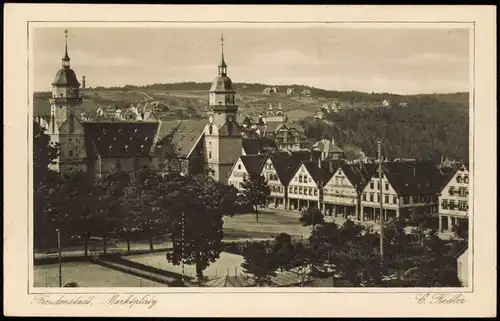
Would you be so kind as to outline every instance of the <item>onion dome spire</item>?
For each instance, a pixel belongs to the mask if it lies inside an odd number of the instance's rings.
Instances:
[[[221,35],[221,59],[220,63],[218,67],[219,71],[219,75],[226,76],[227,72],[227,65],[224,59],[224,38],[222,33]]]
[[[68,37],[68,31],[66,28],[64,32],[65,34],[65,54],[63,58],[62,59],[62,66],[65,67],[69,67],[70,65],[70,59],[68,53],[67,39]]]

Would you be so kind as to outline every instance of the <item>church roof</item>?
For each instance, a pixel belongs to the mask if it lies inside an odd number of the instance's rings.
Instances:
[[[54,86],[63,86],[74,87],[78,87],[81,85],[80,84],[75,73],[71,68],[67,67],[63,67],[58,71],[52,84]]]
[[[98,156],[105,158],[118,157],[144,157],[150,155],[158,131],[159,123],[149,122],[83,122],[85,137],[85,147],[89,158],[94,158]]]
[[[176,120],[172,121],[166,121],[162,122],[160,128],[158,136],[158,145],[168,144],[172,144],[180,157],[187,157],[190,152],[196,143],[199,137],[202,133],[207,123],[203,120]]]
[[[222,75],[218,75],[212,82],[212,84],[210,88],[210,92],[230,92],[234,93],[234,90],[232,86],[232,82],[230,78],[226,76]]]
[[[239,124],[235,122],[226,122],[220,127],[219,131],[219,135],[236,136],[237,136],[242,134],[242,129],[241,129]]]

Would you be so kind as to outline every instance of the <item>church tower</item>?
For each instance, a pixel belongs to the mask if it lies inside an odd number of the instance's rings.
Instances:
[[[68,118],[70,114],[74,114],[77,118],[81,116],[81,110],[80,106],[82,101],[79,91],[80,84],[74,71],[70,67],[70,58],[68,54],[68,48],[67,41],[68,31],[65,29],[65,53],[62,59],[62,64],[61,68],[57,73],[52,85],[52,98],[50,99],[51,109],[51,116],[55,119],[57,123],[62,123]]]
[[[218,75],[213,81],[209,93],[209,104],[208,108],[210,111],[209,123],[205,126],[204,134],[205,152],[205,169],[209,175],[220,182],[227,183],[228,176],[232,167],[242,152],[242,132],[240,126],[237,122],[237,113],[238,107],[235,103],[235,92],[232,86],[232,81],[227,75],[227,65],[224,58],[224,39],[221,35],[221,60],[218,66]]]

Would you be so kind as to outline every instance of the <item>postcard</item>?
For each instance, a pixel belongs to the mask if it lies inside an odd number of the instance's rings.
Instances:
[[[4,300],[6,316],[323,316],[494,316],[496,292],[495,93],[496,35],[494,6],[229,6],[10,4],[5,7],[4,131],[5,135]]]

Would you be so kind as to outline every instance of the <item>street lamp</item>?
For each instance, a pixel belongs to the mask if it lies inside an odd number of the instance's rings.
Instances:
[[[60,228],[56,229],[57,233],[58,252],[59,268],[59,287],[62,287],[62,260],[61,245],[60,232]]]

